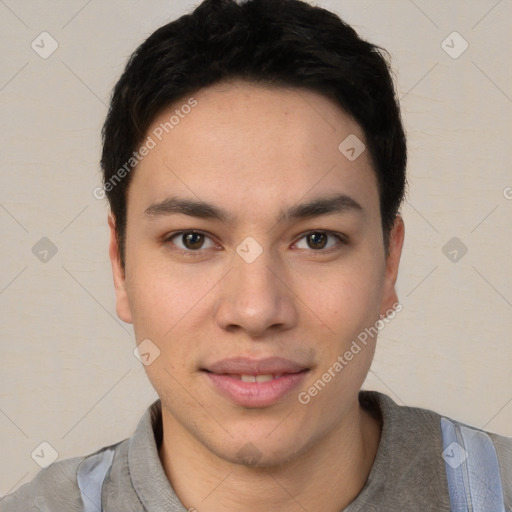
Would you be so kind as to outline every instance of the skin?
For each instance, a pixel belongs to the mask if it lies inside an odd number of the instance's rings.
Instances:
[[[350,133],[365,141],[361,128],[331,100],[314,92],[231,81],[203,89],[194,95],[198,105],[148,153],[135,170],[127,196],[126,266],[121,267],[115,232],[115,219],[110,216],[111,239],[110,252],[117,298],[117,313],[122,320],[133,323],[137,342],[150,338],[161,354],[145,369],[162,402],[164,438],[159,455],[170,482],[184,506],[201,511],[338,511],[350,503],[363,488],[374,460],[380,437],[380,425],[358,404],[358,393],[371,365],[376,339],[372,339],[306,406],[298,402],[297,393],[308,389],[350,346],[360,332],[373,324],[397,302],[395,286],[404,234],[402,218],[397,217],[386,253],[383,241],[377,183],[368,150],[350,162],[337,148]],[[258,359],[279,355],[310,368],[302,385],[269,407],[240,407],[216,391],[200,368],[233,355]],[[148,215],[145,210],[171,196],[212,202],[234,218],[223,221],[180,214]],[[298,219],[280,220],[280,213],[296,204],[337,194],[350,195],[362,208]],[[248,235],[254,238],[264,251],[251,263],[244,261],[235,250]],[[192,246],[174,233],[194,229],[207,235]],[[343,235],[343,243],[330,234],[324,247],[306,234],[320,230]],[[249,465],[238,451],[249,442],[257,449],[258,459]],[[155,119],[147,134],[167,120],[179,105],[170,106]]]

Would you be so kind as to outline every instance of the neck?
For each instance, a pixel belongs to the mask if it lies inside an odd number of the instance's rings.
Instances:
[[[303,512],[307,510],[322,510],[326,512],[338,512],[352,502],[364,486],[374,461],[380,438],[380,424],[357,404],[347,421],[321,439],[299,456],[278,466],[264,467],[249,467],[232,463],[215,455],[181,427],[175,420],[163,411],[164,433],[159,455],[166,475],[180,500],[189,509],[203,512],[236,511],[267,512],[272,509],[287,512]]]

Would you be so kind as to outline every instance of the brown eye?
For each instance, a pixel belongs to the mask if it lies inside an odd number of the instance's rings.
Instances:
[[[342,235],[340,235],[333,233],[321,231],[311,231],[303,235],[301,239],[297,242],[296,246],[301,249],[307,249],[322,252],[327,252],[331,249],[335,249],[338,246],[343,246],[346,242]]]
[[[177,248],[187,251],[198,251],[210,247],[214,245],[211,240],[207,236],[202,233],[191,231],[183,232],[177,233],[170,237],[169,237],[168,241],[173,243]],[[204,246],[206,241],[209,241],[210,245],[206,247]]]
[[[191,250],[200,249],[204,241],[204,235],[197,233],[188,233],[182,235],[182,239],[184,246]]]
[[[327,234],[318,232],[314,233],[312,233],[308,235],[307,234],[308,245],[313,249],[323,249],[327,243]]]

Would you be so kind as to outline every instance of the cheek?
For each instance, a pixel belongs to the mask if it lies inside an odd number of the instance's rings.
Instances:
[[[132,271],[127,274],[127,287],[137,343],[148,338],[156,344],[161,352],[160,362],[172,365],[173,361],[181,361],[188,367],[187,360],[193,366],[194,353],[190,349],[192,343],[197,347],[200,343],[208,316],[212,316],[212,301],[216,288],[226,270],[219,267],[211,266],[206,270],[201,268],[201,263],[183,265],[171,265],[167,259],[152,256],[150,259],[142,249],[135,252],[131,267]]]
[[[178,392],[181,380],[189,367],[191,333],[195,329],[189,325],[204,292],[200,286],[181,272],[163,266],[153,261],[146,264],[141,259],[133,260],[134,271],[127,276],[127,286],[132,314],[135,336],[137,344],[150,342],[151,352],[158,355],[144,368],[155,389],[162,392],[168,389]]]
[[[373,258],[372,262],[362,257],[348,264],[341,263],[338,267],[331,267],[322,274],[316,273],[312,276],[303,281],[310,292],[306,295],[307,301],[318,314],[320,320],[328,326],[336,335],[340,335],[344,338],[349,334],[356,335],[358,330],[367,326],[368,322],[374,322],[379,317],[380,304],[384,288],[384,275],[383,266]]]
[[[328,331],[318,340],[317,353],[319,364],[307,388],[303,390],[307,399],[325,414],[326,419],[339,420],[344,411],[332,409],[332,403],[341,400],[345,397],[356,396],[364,382],[372,362],[375,349],[375,340],[371,329],[379,318],[380,299],[383,291],[383,275],[379,271],[379,265],[373,260],[372,264],[365,262],[352,267],[349,272],[333,273],[324,294],[319,294],[312,299],[321,321],[329,327]]]

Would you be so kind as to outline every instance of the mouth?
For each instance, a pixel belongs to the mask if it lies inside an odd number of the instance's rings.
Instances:
[[[232,378],[240,380],[244,382],[267,382],[282,377],[283,374],[274,375],[272,374],[265,374],[261,375],[226,375]]]
[[[282,358],[273,357],[260,360],[255,360],[244,358],[232,358],[219,361],[205,367],[202,371],[215,392],[239,406],[250,408],[256,408],[267,407],[278,402],[303,382],[306,375],[310,370],[307,366]]]
[[[221,374],[244,377],[244,376],[255,377],[266,377],[270,376],[274,378],[286,374],[294,374],[309,368],[305,365],[292,360],[279,357],[269,357],[262,359],[254,359],[242,357],[232,357],[226,359],[220,360],[207,365],[202,369],[208,372],[219,375]]]

